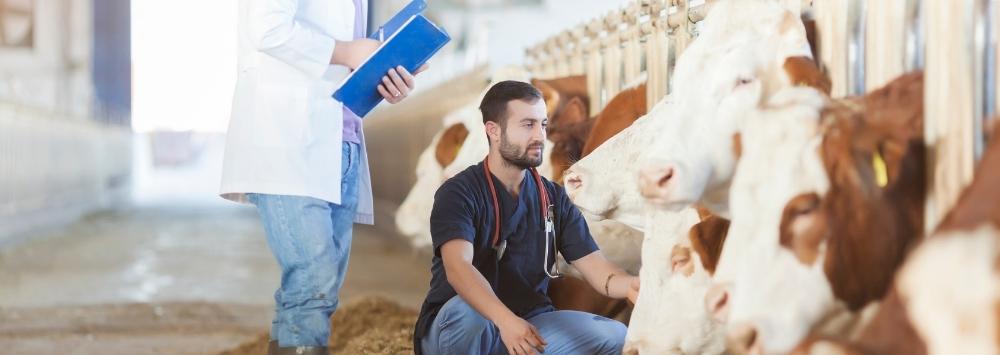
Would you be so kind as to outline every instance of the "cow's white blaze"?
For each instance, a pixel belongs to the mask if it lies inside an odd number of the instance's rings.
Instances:
[[[579,188],[574,188],[567,182],[567,191],[574,203],[582,210],[600,218],[616,220],[637,229],[643,229],[643,212],[645,203],[635,184],[637,177],[636,162],[643,151],[639,147],[649,146],[657,137],[653,134],[659,127],[662,116],[669,115],[664,112],[674,109],[668,102],[661,102],[651,110],[649,114],[638,119],[628,127],[599,146],[592,152],[571,167],[565,175],[567,181],[576,175],[585,178],[583,185]]]
[[[567,178],[579,178],[580,188],[570,191],[575,204],[604,218],[615,219],[633,226],[640,225],[644,203],[637,182],[643,162],[668,159],[679,164],[685,164],[686,179],[694,181],[720,181],[719,185],[728,182],[734,164],[731,149],[732,122],[718,119],[723,115],[733,117],[756,106],[768,87],[760,80],[764,76],[776,75],[787,57],[802,55],[809,49],[802,25],[791,13],[774,2],[737,0],[716,3],[701,26],[701,33],[679,57],[672,80],[673,93],[642,118],[570,168]],[[708,185],[716,190],[707,202],[714,212],[726,217],[726,189],[709,184],[699,187],[687,183],[684,189],[675,190],[679,202],[670,206],[670,210],[679,210],[702,198]],[[784,79],[776,81],[778,86],[791,84],[786,74]],[[793,26],[787,26],[787,16],[793,16]],[[654,147],[667,144],[670,148],[654,149]],[[669,156],[660,154],[665,150],[672,152]]]
[[[820,155],[819,118],[825,99],[818,91],[806,88],[793,88],[778,92],[762,109],[749,113],[742,131],[743,153],[733,178],[731,190],[732,223],[715,276],[716,283],[729,286],[730,311],[729,325],[734,327],[749,324],[756,328],[760,345],[766,352],[787,352],[800,341],[815,324],[839,309],[829,282],[823,270],[824,257],[820,257],[808,264],[801,261],[790,251],[779,244],[781,219],[786,204],[798,195],[812,193],[823,196],[830,187]],[[809,223],[809,219],[795,223]]]
[[[792,86],[792,81],[782,68],[786,59],[795,56],[809,56],[809,47],[801,21],[788,19],[792,15],[776,4],[736,1],[730,6],[713,8],[713,16],[707,18],[700,38],[705,46],[692,48],[698,56],[682,56],[678,62],[675,80],[676,100],[684,105],[683,116],[687,123],[667,133],[666,139],[660,139],[649,148],[650,153],[641,165],[648,169],[668,169],[672,172],[669,181],[652,193],[646,194],[654,204],[660,207],[675,210],[699,201],[720,215],[728,217],[728,188],[736,161],[731,137],[735,134],[745,111],[754,107],[771,91]],[[647,185],[659,184],[655,179],[641,182]],[[760,17],[746,19],[747,14]]]

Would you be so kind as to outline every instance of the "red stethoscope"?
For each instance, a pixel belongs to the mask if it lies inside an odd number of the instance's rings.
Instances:
[[[529,168],[538,188],[542,217],[545,224],[544,228],[545,232],[545,256],[543,262],[543,269],[548,277],[553,278],[557,278],[562,276],[557,267],[554,261],[550,272],[548,265],[549,247],[549,240],[551,236],[553,250],[555,250],[556,244],[553,219],[554,211],[554,205],[550,204],[545,186],[542,182],[540,175],[534,168]],[[489,167],[488,158],[484,160],[484,172],[492,197],[492,203],[494,214],[494,230],[492,238],[492,246],[497,252],[497,262],[502,258],[507,246],[507,240],[499,240],[501,220],[497,194]]]

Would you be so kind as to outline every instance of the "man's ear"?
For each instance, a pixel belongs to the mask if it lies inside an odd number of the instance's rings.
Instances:
[[[501,133],[501,128],[498,123],[491,121],[485,121],[485,129],[490,143],[499,142]]]

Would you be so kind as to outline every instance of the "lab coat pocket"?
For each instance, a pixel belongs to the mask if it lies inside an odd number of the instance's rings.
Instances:
[[[307,89],[281,85],[259,85],[253,104],[255,117],[252,137],[256,144],[262,146],[290,146],[307,143],[308,138],[308,124],[311,112]]]

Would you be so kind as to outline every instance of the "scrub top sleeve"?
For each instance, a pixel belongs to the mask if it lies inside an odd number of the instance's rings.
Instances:
[[[557,234],[558,248],[567,262],[572,262],[599,250],[597,245],[590,233],[589,228],[583,216],[579,210],[568,197],[563,187],[558,185],[553,184],[555,187],[555,200],[558,201],[557,214],[559,219],[557,222]]]
[[[435,199],[430,218],[431,234],[435,256],[440,257],[440,247],[452,239],[462,239],[474,244],[476,232],[473,223],[473,218],[475,214],[474,201],[470,192],[459,184],[452,182],[446,183],[435,193]]]

